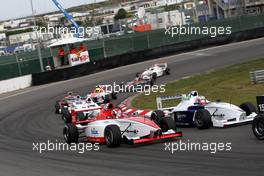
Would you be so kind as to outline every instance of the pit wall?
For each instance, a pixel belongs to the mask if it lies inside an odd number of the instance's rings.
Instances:
[[[27,76],[23,76],[11,79],[0,81],[0,94],[9,92],[17,90],[26,88],[31,86],[32,84],[32,75],[25,75]]]

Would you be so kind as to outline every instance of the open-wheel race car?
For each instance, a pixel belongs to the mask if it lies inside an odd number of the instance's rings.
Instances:
[[[61,113],[62,115],[62,119],[63,119],[65,123],[71,123],[72,121],[72,114],[77,112],[80,111],[86,111],[95,112],[101,109],[101,106],[100,106],[96,103],[90,98],[80,98],[78,99],[77,99],[70,104],[69,105],[69,106],[63,108]]]
[[[80,111],[73,113],[73,119],[72,123],[67,123],[63,130],[63,134],[64,138],[67,143],[76,143],[81,140],[89,142],[104,143],[109,147],[118,147],[122,143],[133,144],[144,143],[154,141],[158,141],[164,139],[171,139],[175,138],[182,137],[182,133],[176,131],[176,127],[174,122],[173,122],[172,118],[163,116],[163,114],[159,113],[153,113],[152,118],[146,118],[135,115],[128,116],[122,113],[120,109],[114,107],[112,103],[107,103],[101,110],[96,112],[92,111]]]
[[[107,85],[100,85],[96,86],[91,92],[91,93],[88,94],[87,97],[91,98],[93,101],[99,104],[102,104],[109,103],[112,98],[113,100],[117,99],[117,93],[113,92],[109,92],[107,89]]]
[[[70,106],[71,106],[72,103],[79,99],[79,100],[84,98],[79,95],[76,95],[72,92],[68,92],[66,96],[60,100],[57,100],[55,104],[55,113],[58,114],[62,113],[62,109],[67,108]]]
[[[137,77],[138,77],[144,80],[149,79],[154,79],[154,80],[158,78],[159,77],[166,75],[169,75],[170,73],[170,69],[168,67],[167,63],[158,63],[156,64],[155,64],[141,73],[137,73],[136,76]]]
[[[252,123],[252,128],[254,135],[258,138],[256,139],[263,140],[264,140],[264,96],[257,96],[257,102],[259,113],[254,119]]]
[[[216,127],[225,127],[237,124],[247,123],[252,121],[256,115],[257,116],[255,107],[252,103],[248,102],[242,103],[239,107],[230,103],[221,102],[220,100],[215,102],[211,102],[205,99],[205,97],[199,95],[197,91],[193,91],[188,94],[180,96],[158,97],[157,100],[157,105],[158,109],[169,110],[172,117],[177,125],[182,126],[195,126],[200,129],[210,128],[211,126]],[[180,100],[180,102],[177,106],[168,108],[162,108],[162,100]]]

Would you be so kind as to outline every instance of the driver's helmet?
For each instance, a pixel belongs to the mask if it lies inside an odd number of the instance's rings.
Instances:
[[[117,118],[115,119],[121,118],[122,114],[122,111],[119,109],[117,108],[112,111],[113,118]]]
[[[189,95],[194,97],[198,96],[198,92],[197,91],[193,91],[190,93],[191,94]]]
[[[92,103],[92,99],[90,97],[86,99],[86,101],[89,105],[90,104]]]
[[[69,91],[71,92],[68,92],[66,98],[69,98],[73,96],[73,92]]]
[[[95,90],[96,93],[100,93],[100,89],[101,90],[99,86],[97,86]]]
[[[202,105],[206,105],[207,103],[207,101],[205,97],[204,96],[200,96],[200,104]]]
[[[76,96],[77,101],[81,101],[81,96],[79,95]]]
[[[196,97],[198,98],[195,98],[194,105],[200,105],[201,104],[201,100],[200,97]]]

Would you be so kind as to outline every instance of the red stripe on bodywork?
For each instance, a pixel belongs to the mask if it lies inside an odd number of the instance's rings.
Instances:
[[[129,115],[137,111],[137,109],[133,108],[134,109],[130,109],[130,111],[126,113],[125,111],[125,113]]]
[[[160,140],[165,139],[173,138],[178,137],[182,137],[182,135],[183,137],[182,132],[178,132],[173,134],[168,134],[156,137],[150,138],[146,138],[133,140],[133,144],[143,143],[148,142]]]
[[[143,116],[151,111],[149,110],[145,110],[137,115],[142,116]]]
[[[154,122],[149,119],[140,117],[130,117],[129,120],[130,120],[144,124],[152,127],[156,129],[160,129],[160,127]]]
[[[104,137],[87,137],[87,141],[90,142],[96,142],[101,143],[105,143],[105,141]]]

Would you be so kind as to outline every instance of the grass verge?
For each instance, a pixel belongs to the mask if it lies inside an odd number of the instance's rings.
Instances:
[[[136,97],[130,104],[134,107],[144,109],[156,109],[156,96],[174,95],[178,95],[187,93],[193,90],[199,91],[199,94],[205,96],[208,100],[213,101],[219,99],[224,102],[231,102],[232,104],[239,105],[244,102],[249,101],[256,104],[256,95],[260,95],[264,94],[264,84],[252,85],[250,81],[249,72],[260,69],[264,69],[264,58],[263,58],[232,66],[210,72],[195,75],[189,78],[183,79],[173,82],[166,84],[166,89],[165,93],[151,93],[150,95],[146,95],[142,94]],[[168,101],[165,106],[171,106],[176,105],[176,102]]]

